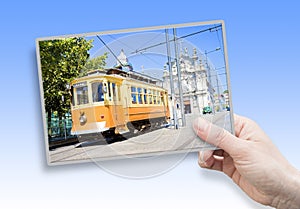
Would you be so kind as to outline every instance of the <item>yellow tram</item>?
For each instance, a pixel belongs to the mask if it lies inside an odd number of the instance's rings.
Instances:
[[[168,100],[168,91],[158,85],[158,80],[145,75],[130,71],[126,72],[118,69],[110,69],[106,71],[95,70],[89,73],[87,76],[75,79],[71,83],[72,100],[71,109],[72,120],[73,124],[71,133],[80,137],[80,140],[87,140],[96,135],[110,136],[115,134],[132,133],[148,128],[158,127],[168,123],[170,116]]]

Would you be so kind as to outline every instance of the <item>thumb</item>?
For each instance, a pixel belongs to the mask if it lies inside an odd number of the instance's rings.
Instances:
[[[243,140],[240,140],[236,137],[224,129],[216,125],[215,125],[208,121],[200,117],[194,121],[193,126],[194,130],[199,137],[206,142],[222,149],[231,155],[235,152],[239,150],[244,142]]]

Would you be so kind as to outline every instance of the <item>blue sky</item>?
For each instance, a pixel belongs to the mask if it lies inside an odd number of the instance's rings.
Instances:
[[[21,2],[7,1],[1,3],[0,13],[1,33],[0,37],[1,101],[0,106],[2,119],[0,120],[1,134],[1,170],[0,174],[1,188],[0,194],[3,200],[0,204],[0,208],[53,208],[59,206],[67,208],[121,208],[142,208],[168,207],[177,208],[187,207],[192,208],[211,208],[240,206],[240,208],[264,208],[250,201],[225,175],[197,168],[197,154],[191,154],[175,168],[163,175],[154,178],[135,181],[113,176],[91,163],[53,167],[47,167],[45,154],[35,48],[35,38],[49,36],[161,25],[220,19],[225,20],[228,49],[229,65],[231,76],[233,107],[234,112],[250,117],[259,123],[290,162],[300,170],[299,145],[300,147],[299,133],[300,103],[298,87],[300,72],[299,61],[300,43],[299,4],[297,0],[275,1],[186,1],[182,2],[168,1],[90,1],[86,2],[64,1],[28,1]],[[84,192],[89,195],[78,199]],[[115,201],[116,196],[122,197]]]
[[[154,69],[156,75],[151,75],[162,79],[163,69],[167,62],[167,57],[165,29],[147,30],[137,32],[132,28],[133,32],[122,33],[112,32],[106,36],[106,34],[102,35],[98,33],[98,38],[95,34],[86,36],[87,41],[93,39],[93,48],[89,50],[92,59],[93,58],[108,53],[108,57],[106,60],[106,68],[113,67],[117,62],[116,56],[123,50],[129,61],[133,66],[134,71],[151,73]],[[225,69],[222,31],[220,21],[217,25],[215,21],[215,24],[209,24],[189,27],[177,26],[176,33],[178,38],[177,45],[179,54],[185,54],[185,47],[188,51],[187,52],[189,56],[193,56],[193,50],[196,49],[199,58],[205,65],[206,56],[204,55],[206,51],[208,52],[207,59],[212,62],[215,68],[219,68],[219,74],[225,74]],[[173,38],[173,30],[172,28],[168,30],[170,44],[170,51],[171,61],[173,62],[175,58],[175,53]],[[206,31],[208,29],[218,27],[218,30],[214,30],[214,32]],[[223,79],[222,83],[226,86],[226,81]],[[222,50],[215,51],[217,47]],[[105,46],[102,41],[106,44]]]

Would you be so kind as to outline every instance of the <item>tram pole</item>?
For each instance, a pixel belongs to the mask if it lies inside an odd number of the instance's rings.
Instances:
[[[179,59],[177,43],[176,28],[173,28],[174,43],[175,51],[175,58],[177,71],[178,79],[179,96],[180,102],[180,106],[182,122],[182,123],[183,128],[186,124],[185,115],[184,106],[183,95],[181,83],[181,71],[179,63]]]
[[[166,41],[167,53],[168,63],[169,73],[170,81],[171,99],[171,104],[173,116],[174,124],[175,129],[178,129],[177,112],[176,114],[175,103],[175,95],[174,86],[173,75],[171,63],[170,46],[169,38],[168,33],[168,29],[165,29]]]

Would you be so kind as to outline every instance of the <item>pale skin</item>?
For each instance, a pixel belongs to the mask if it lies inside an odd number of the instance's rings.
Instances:
[[[201,139],[220,148],[219,150],[209,150],[199,152],[199,164],[202,168],[206,168],[223,172],[228,176],[250,197],[254,200],[262,204],[280,209],[300,209],[300,172],[287,161],[265,133],[255,122],[247,118],[236,115],[234,117],[235,136],[223,129],[201,118],[197,119],[193,125],[195,131]]]

